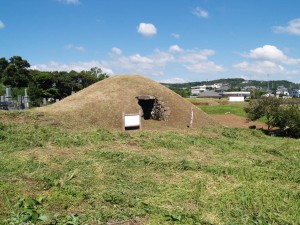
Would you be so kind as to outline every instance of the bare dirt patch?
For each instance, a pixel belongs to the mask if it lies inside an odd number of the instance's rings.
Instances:
[[[146,218],[136,218],[134,219],[129,220],[125,221],[119,222],[112,220],[114,219],[109,220],[107,224],[110,225],[141,225],[146,224],[147,220]]]
[[[221,124],[221,125],[230,127],[239,128],[248,128],[251,126],[256,126],[257,129],[267,129],[267,125],[264,123],[257,121],[248,121],[247,118],[246,118],[232,114],[227,114],[223,115],[211,115],[212,119],[213,118]]]

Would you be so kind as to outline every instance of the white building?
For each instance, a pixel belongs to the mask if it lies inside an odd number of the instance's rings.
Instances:
[[[216,83],[218,84],[208,85],[202,85],[191,87],[191,95],[198,95],[202,92],[210,90],[220,90],[221,88],[225,86],[227,87],[228,85],[220,83]]]
[[[289,96],[289,94],[288,89],[283,86],[278,86],[276,92],[276,96],[282,95],[285,96]]]
[[[294,89],[296,90],[292,90],[290,94],[291,97],[298,97],[299,99],[300,95],[300,90],[298,89]]]
[[[206,91],[206,87],[208,86],[204,85],[202,86],[197,86],[191,87],[191,95],[199,95],[200,92],[202,92]]]

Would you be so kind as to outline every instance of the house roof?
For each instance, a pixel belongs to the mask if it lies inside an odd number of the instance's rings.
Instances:
[[[217,98],[222,97],[218,92],[210,91],[203,91],[205,92],[200,92],[198,96],[199,97],[201,98],[202,96],[202,98],[207,97],[207,98],[212,97]]]

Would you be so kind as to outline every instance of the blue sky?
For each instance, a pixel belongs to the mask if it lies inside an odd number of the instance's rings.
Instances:
[[[32,68],[45,71],[62,70],[87,70],[96,66],[111,75],[122,74],[140,74],[161,82],[179,82],[198,81],[237,77],[246,79],[267,80],[286,80],[300,83],[300,1],[294,0],[137,0],[1,0],[0,15],[0,57],[9,58],[17,55],[21,56],[29,62]]]

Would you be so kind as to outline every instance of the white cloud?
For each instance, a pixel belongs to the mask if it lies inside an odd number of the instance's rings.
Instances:
[[[6,26],[5,25],[0,19],[0,29],[2,29]]]
[[[197,17],[202,18],[208,18],[209,14],[206,10],[204,10],[199,7],[197,7],[193,12]]]
[[[139,74],[158,75],[158,76],[163,74],[163,71],[158,64],[157,66],[155,62],[151,58],[140,56],[139,54],[137,55],[125,57],[122,57],[116,62],[114,64],[119,70],[124,71],[124,70],[129,72],[127,73]],[[118,65],[115,64],[118,63]]]
[[[176,39],[179,39],[180,37],[180,35],[176,33],[173,33],[170,35]]]
[[[45,71],[68,71],[73,70],[77,71],[88,70],[93,67],[98,67],[108,74],[120,74],[124,73],[133,74],[138,74],[152,76],[161,76],[165,74],[165,70],[170,66],[175,66],[181,69],[195,73],[217,73],[225,71],[223,67],[210,60],[208,58],[216,53],[213,50],[207,49],[200,50],[196,49],[183,49],[176,45],[174,45],[165,51],[155,50],[152,54],[144,55],[139,53],[128,55],[124,55],[121,49],[114,47],[111,50],[107,55],[114,56],[106,61],[99,61],[81,62],[67,63],[51,62],[47,64],[42,64],[34,65],[30,68]],[[176,82],[185,82],[177,77]],[[174,77],[172,81],[173,83],[175,78]]]
[[[125,56],[126,55],[121,55],[117,57],[115,57],[111,60],[106,62],[106,66],[112,68],[119,73],[141,74],[146,75],[150,75],[159,76],[164,74],[164,70],[165,66],[169,63],[174,61],[174,57],[171,53],[167,52],[163,52],[158,50],[154,50],[153,54],[147,55],[143,55],[138,53],[136,54]]]
[[[196,73],[214,73],[223,72],[226,70],[223,67],[218,65],[211,61],[204,61],[200,62],[188,65],[185,65],[185,69],[186,68],[190,71]]]
[[[247,54],[242,54],[242,56],[249,59],[248,61],[244,61],[240,63],[233,65],[233,68],[248,73],[252,75],[264,75],[268,74],[277,75],[285,75],[283,76],[291,75],[295,75],[299,74],[299,70],[294,66],[300,66],[300,59],[294,58],[290,58],[286,55],[278,48],[276,46],[268,45],[264,45],[266,46],[256,48],[252,50]]]
[[[169,51],[172,52],[181,52],[184,50],[182,49],[177,45],[173,45],[169,47]]]
[[[261,75],[272,74],[284,73],[288,72],[283,66],[275,63],[275,62],[268,61],[264,60],[266,61],[247,62],[245,61],[238,64],[235,64],[233,67],[241,71],[250,73],[261,74]]]
[[[121,55],[122,54],[122,50],[116,47],[113,47],[111,50],[111,51],[113,54],[114,55]]]
[[[172,45],[166,52],[162,51],[156,50],[153,54],[145,56],[140,54],[136,54],[128,56],[121,56],[109,62],[108,63],[109,67],[113,67],[116,70],[127,71],[130,73],[144,74],[153,75],[164,75],[164,69],[171,63],[178,63],[186,69],[191,72],[196,73],[218,73],[226,70],[221,66],[207,59],[216,53],[212,50],[208,49],[199,50],[195,49],[191,49],[185,50],[176,45]]]
[[[34,69],[42,71],[69,71],[73,70],[78,72],[83,71],[88,71],[92,68],[94,67],[98,67],[102,69],[102,71],[110,75],[114,74],[113,73],[113,70],[109,68],[104,67],[102,62],[97,61],[83,62],[67,63],[67,64],[55,62],[56,61],[52,61],[47,64],[41,64],[33,65],[32,64],[31,69]]]
[[[76,46],[72,44],[69,44],[65,46],[65,49],[68,50],[75,50],[81,52],[85,52],[85,48],[81,46]]]
[[[179,62],[183,63],[185,68],[191,72],[196,73],[218,73],[226,71],[226,69],[212,61],[211,62],[208,58],[216,53],[215,52],[214,50],[208,49],[199,50],[197,49],[194,49],[190,50],[185,50],[178,58],[178,62]]]
[[[275,33],[285,33],[295,35],[300,35],[300,18],[299,18],[289,21],[287,26],[274,26],[273,29]]]
[[[129,56],[129,60],[134,63],[149,64],[153,63],[153,59],[152,59],[148,57],[141,56],[140,54],[134,54],[136,55]]]
[[[151,57],[154,57],[156,62],[159,66],[164,66],[168,63],[176,61],[175,60],[175,56],[167,52],[156,51],[154,55]]]
[[[264,45],[263,47],[259,47],[255,49],[250,50],[250,52],[246,54],[242,54],[242,56],[248,58],[258,61],[267,61],[276,63],[281,64],[292,65],[296,65],[300,66],[300,59],[298,58],[290,58],[286,55],[278,48],[276,46],[270,45]]]
[[[81,3],[80,0],[59,0],[57,1],[62,2],[68,4],[80,4]]]
[[[157,33],[157,29],[156,28],[153,24],[149,23],[140,23],[138,27],[137,28],[138,33],[142,34],[144,36],[149,37],[153,36]]]
[[[184,83],[188,82],[184,79],[179,77],[176,77],[172,78],[160,81],[162,83]]]
[[[199,61],[203,61],[208,59],[208,57],[214,55],[215,53],[214,51],[210,49],[198,50],[192,49],[194,50],[185,50],[181,55],[178,60],[181,62],[187,62],[185,63],[195,64],[199,62]]]
[[[248,57],[254,59],[263,60],[278,61],[282,62],[287,60],[287,56],[279,49],[275,46],[269,45],[265,45],[262,47],[260,47],[252,50],[251,49],[249,54],[246,54],[243,56]]]

